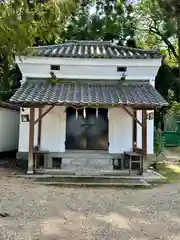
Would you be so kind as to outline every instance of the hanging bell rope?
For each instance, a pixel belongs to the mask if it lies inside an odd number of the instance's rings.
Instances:
[[[76,109],[76,119],[78,119],[78,109]]]
[[[86,118],[86,108],[84,108],[83,111],[83,117]]]
[[[96,110],[96,118],[98,118],[99,112],[97,107]]]

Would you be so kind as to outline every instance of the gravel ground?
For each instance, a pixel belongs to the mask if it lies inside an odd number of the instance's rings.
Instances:
[[[180,240],[180,184],[163,185],[163,186],[147,190],[117,189],[97,188],[99,189],[85,188],[65,188],[38,186],[31,183],[31,180],[23,180],[3,176],[0,181],[0,213],[6,212],[10,215],[4,218],[0,216],[0,240],[18,239],[27,240],[88,240],[137,240],[135,239],[144,240],[167,239]]]

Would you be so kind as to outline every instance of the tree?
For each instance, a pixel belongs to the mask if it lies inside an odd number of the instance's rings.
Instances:
[[[155,81],[155,87],[160,94],[168,101],[170,100],[169,97],[169,88],[171,87],[171,83],[172,77],[171,67],[166,64],[163,63],[160,67],[157,74]],[[161,111],[156,111],[155,114],[155,123],[154,121],[155,127],[159,127],[160,126],[162,130],[164,130],[163,117],[163,116],[167,109],[168,108],[164,107],[159,110]]]
[[[56,41],[61,33],[65,23],[76,8],[76,1],[70,0],[64,0],[60,1],[51,0],[41,3],[41,1],[37,1],[35,7],[29,5],[29,1],[25,0],[8,0],[0,3],[0,66],[0,89],[4,91],[9,89],[12,84],[12,79],[9,79],[9,70],[13,63],[14,57],[16,55],[24,54],[28,48],[36,44],[38,38],[42,44],[52,40],[53,37]]]
[[[88,0],[82,2],[78,9],[76,13],[71,20],[66,26],[63,36],[63,40],[73,40],[71,39],[78,40],[102,40],[106,41],[113,40],[118,40],[119,44],[124,45],[128,43],[133,47],[135,46],[134,35],[134,26],[135,22],[132,21],[133,17],[133,8],[131,3],[123,0]]]
[[[150,1],[146,0],[141,0],[140,4],[136,4],[136,18],[139,23],[136,29],[137,35],[141,39],[146,41],[151,38],[155,44],[155,47],[159,47],[162,50],[167,50],[169,56],[173,58],[172,63],[179,63],[179,57],[178,42],[179,40],[179,50],[180,48],[180,21],[179,17],[180,7],[180,0],[154,0]],[[164,54],[167,51],[163,51]]]
[[[160,49],[162,53],[166,55],[166,60],[164,60],[156,78],[156,89],[170,102],[170,107],[163,109],[159,112],[156,115],[155,121],[156,125],[159,120],[162,124],[162,116],[165,111],[169,110],[172,114],[173,111],[175,114],[180,113],[177,109],[180,108],[180,104],[177,102],[180,102],[180,37],[180,0],[154,0],[150,1],[146,0],[140,0],[142,1],[138,4],[135,5],[137,22],[139,23],[136,29],[137,38],[139,38],[137,42],[153,48],[153,46]],[[170,66],[166,65],[169,64]]]

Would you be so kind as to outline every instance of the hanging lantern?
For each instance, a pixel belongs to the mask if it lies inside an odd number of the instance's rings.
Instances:
[[[98,108],[96,108],[96,118],[98,118],[98,114],[99,114]]]
[[[83,117],[86,118],[86,108],[84,108],[83,111]]]
[[[76,119],[78,119],[78,109],[76,109]]]

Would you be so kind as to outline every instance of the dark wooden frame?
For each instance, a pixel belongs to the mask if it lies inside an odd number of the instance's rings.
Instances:
[[[142,124],[137,118],[134,114],[134,112],[132,114],[126,107],[122,107],[127,113],[129,115],[133,118],[136,122],[137,123],[142,127]],[[137,110],[131,109],[134,111],[135,111]]]
[[[133,110],[133,117],[132,121],[133,121],[132,125],[133,127],[133,131],[132,129],[133,133],[132,140],[133,152],[135,152],[137,145],[137,121],[136,123],[137,115],[137,111],[135,110]]]
[[[139,153],[137,152],[142,153],[145,158],[147,155],[147,110],[149,109],[138,109],[142,111],[142,124],[137,118],[137,109],[136,109],[132,109],[134,113],[130,113],[132,112],[128,110],[126,106],[122,106],[122,107],[132,118],[132,124],[133,128],[132,137],[132,147],[133,151]],[[28,162],[28,171],[29,173],[33,173],[34,163],[33,148],[34,150],[34,130],[35,124],[39,123],[38,124],[38,147],[40,147],[41,143],[42,120],[42,118],[52,110],[55,106],[56,105],[52,105],[43,113],[42,114],[42,109],[43,105],[38,105],[39,111],[39,115],[37,119],[35,119],[35,106],[29,106],[30,108],[30,113],[29,120],[30,118],[29,125],[29,143]],[[137,124],[139,124],[142,128],[142,149],[137,149],[137,147],[135,144],[137,141]]]
[[[146,158],[147,154],[147,109],[138,109],[142,111],[142,122],[140,122],[137,118],[137,111],[136,109],[132,109],[133,112],[126,108],[128,107],[123,106],[122,108],[125,110],[128,115],[132,117],[132,148],[133,152],[142,153]],[[142,149],[137,149],[137,146],[134,144],[137,143],[137,124],[139,124],[142,128]]]
[[[38,146],[41,146],[41,138],[42,124],[42,118],[41,120],[42,112],[42,108],[39,108],[39,116],[38,129],[38,137],[37,142]]]
[[[41,113],[41,116],[37,117],[39,118],[34,121],[34,125],[37,123],[46,115],[56,106],[54,105],[53,105],[47,109],[42,115]]]
[[[28,160],[28,173],[32,174],[33,173],[34,165],[33,146],[34,148],[34,125],[35,113],[35,109],[36,108],[32,107],[30,109],[30,114],[29,129],[29,145]]]
[[[147,154],[147,112],[146,110],[142,110],[142,146],[143,154],[146,158]]]
[[[29,122],[29,141],[28,158],[28,173],[31,174],[34,172],[34,128],[36,123],[38,123],[38,138],[37,136],[38,148],[39,148],[41,144],[41,138],[42,122],[42,118],[47,114],[53,109],[55,105],[53,105],[47,109],[43,114],[42,111],[42,107],[39,107],[39,115],[37,119],[35,121],[35,107],[30,107]]]

